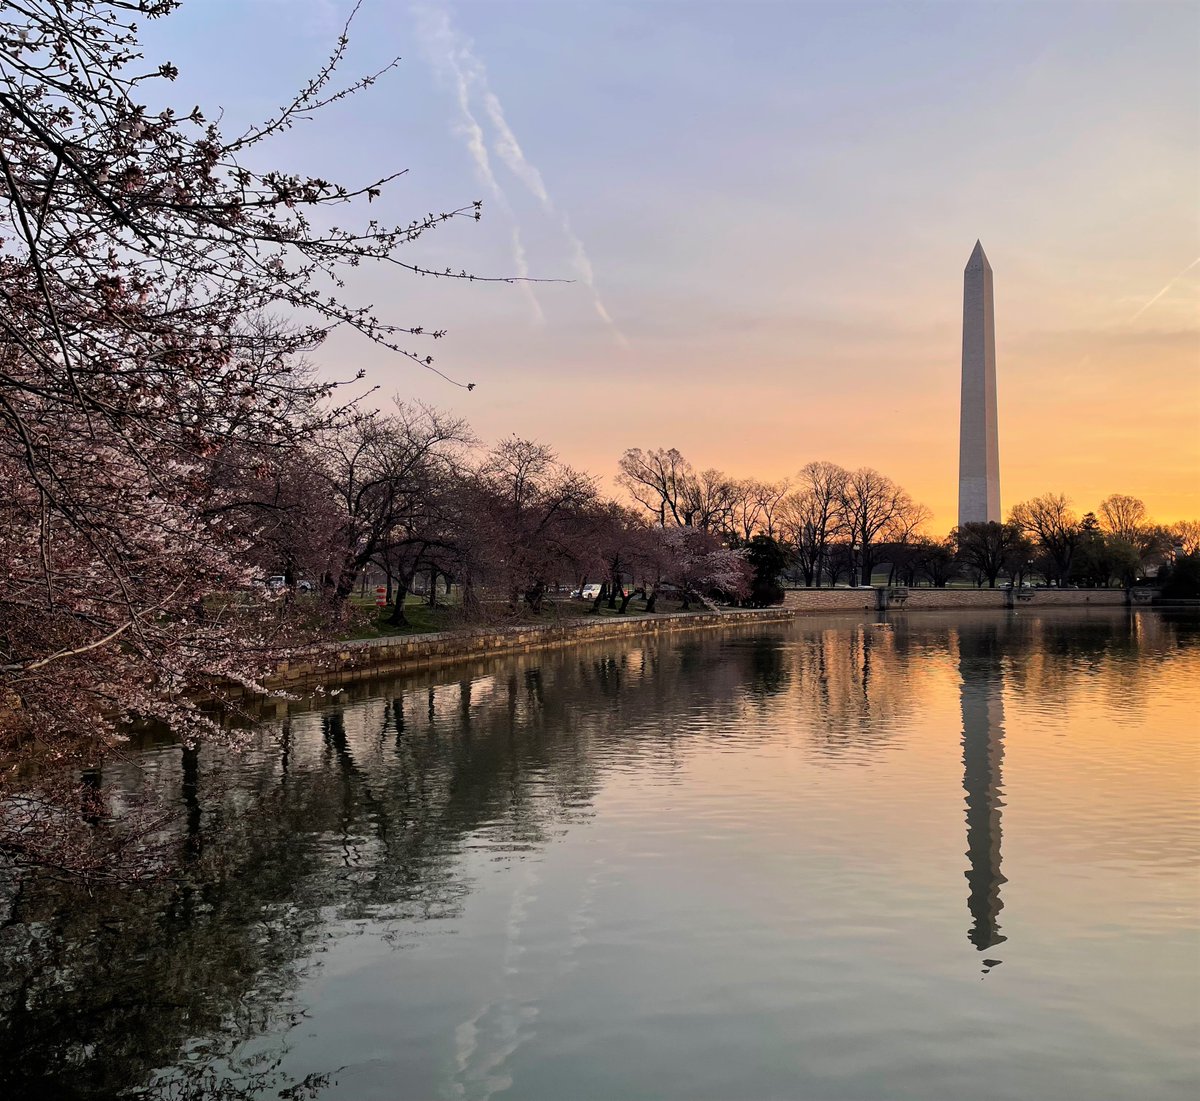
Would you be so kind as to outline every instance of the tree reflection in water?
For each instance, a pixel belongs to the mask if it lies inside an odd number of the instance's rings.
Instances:
[[[1068,642],[1035,615],[982,617],[957,629],[949,618],[916,630],[903,614],[878,622],[857,620],[629,643],[596,644],[542,655],[475,661],[453,671],[349,688],[334,703],[284,708],[243,757],[154,744],[96,778],[117,799],[139,773],[179,808],[176,876],[143,890],[85,894],[69,886],[30,878],[0,886],[0,1096],[104,1098],[127,1092],[157,1098],[314,1097],[336,1078],[336,1067],[295,1082],[281,1072],[291,1031],[306,1013],[297,991],[335,939],[370,929],[401,947],[421,923],[459,915],[470,885],[463,870],[463,850],[478,843],[516,854],[541,847],[558,832],[590,815],[609,768],[676,770],[699,729],[723,737],[760,738],[767,710],[803,716],[808,751],[821,768],[868,764],[906,738],[922,705],[922,671],[932,659],[957,670],[960,683],[971,943],[982,953],[1005,940],[1000,928],[1003,689],[1059,699],[1065,708],[1081,682],[1067,667],[1104,662],[1120,678],[1118,657],[1139,648],[1170,650],[1177,628],[1153,617],[1110,616],[1074,625]],[[1122,691],[1141,691],[1132,674]]]
[[[164,1098],[257,1096],[267,1089],[282,1096],[316,1096],[329,1073],[290,1083],[277,1073],[289,1030],[304,1018],[294,993],[334,937],[351,935],[349,923],[369,918],[375,929],[402,942],[406,924],[456,916],[468,887],[455,868],[465,838],[478,832],[514,852],[541,845],[555,830],[587,813],[599,782],[589,740],[619,736],[629,717],[668,708],[682,678],[703,683],[720,657],[713,647],[699,647],[676,662],[647,661],[644,652],[588,649],[556,657],[573,690],[548,692],[537,661],[478,662],[451,684],[432,676],[381,698],[355,688],[318,713],[297,708],[242,757],[162,745],[109,767],[103,783],[118,795],[137,771],[180,807],[177,873],[170,881],[133,891],[86,895],[69,885],[28,879],[14,884],[0,941],[6,964],[0,980],[0,1084],[6,1096],[106,1097],[140,1086],[139,1095]],[[660,759],[671,754],[670,743],[651,737],[646,751]],[[276,1047],[246,1053],[263,1036],[284,1037]]]

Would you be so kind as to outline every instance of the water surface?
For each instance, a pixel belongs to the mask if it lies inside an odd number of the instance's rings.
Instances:
[[[6,913],[0,993],[0,1084],[11,1097],[231,1097],[601,1099],[1171,1099],[1196,1095],[1200,1011],[1198,830],[1200,623],[1150,612],[1031,610],[804,619],[792,625],[690,633],[486,661],[281,708],[243,756],[149,743],[102,779],[117,796],[141,774],[179,808],[179,877],[149,891],[88,896],[49,884],[27,884]]]

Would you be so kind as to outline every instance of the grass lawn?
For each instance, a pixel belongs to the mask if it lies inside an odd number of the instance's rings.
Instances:
[[[413,635],[453,629],[463,626],[458,607],[452,604],[443,604],[431,609],[421,597],[409,596],[405,603],[405,614],[411,626],[397,628],[388,622],[391,608],[376,608],[373,599],[351,596],[351,605],[362,612],[376,612],[342,635],[346,639],[359,639]],[[526,623],[550,624],[576,618],[593,618],[592,601],[574,600],[563,596],[544,600],[542,613],[536,616],[528,613],[519,617],[504,615],[498,607],[496,616],[489,618],[488,623],[499,626]],[[656,606],[656,613],[678,612],[682,610],[679,601],[660,597]],[[645,614],[646,600],[635,598],[630,601],[625,615]],[[619,616],[619,609],[610,609],[605,601],[596,616]],[[695,600],[688,611],[703,612],[709,609]]]
[[[351,597],[351,605],[361,612],[371,613],[342,637],[349,639],[358,639],[421,634],[451,629],[460,625],[457,607],[443,604],[432,608],[421,598],[410,596],[405,603],[405,615],[411,625],[398,627],[388,623],[392,611],[390,607],[376,608],[373,600],[361,600],[357,597]]]

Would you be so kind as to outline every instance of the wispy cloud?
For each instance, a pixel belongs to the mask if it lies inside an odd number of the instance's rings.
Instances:
[[[557,225],[565,238],[571,266],[592,297],[594,310],[622,346],[629,344],[604,305],[596,286],[594,271],[584,245],[571,228],[568,217],[555,207],[540,171],[525,154],[504,113],[501,102],[489,86],[486,69],[473,50],[471,43],[455,28],[447,10],[429,5],[416,5],[413,10],[417,18],[418,33],[432,65],[454,85],[459,111],[458,133],[462,136],[483,183],[513,223],[513,253],[518,275],[529,275],[528,262],[512,207],[493,169],[484,133],[473,105],[481,103],[492,132],[491,149],[505,167],[536,199],[544,214]],[[529,284],[524,284],[541,318],[541,310]]]
[[[418,22],[418,32],[427,56],[435,69],[453,88],[459,112],[455,133],[462,138],[475,166],[477,175],[492,199],[512,224],[512,247],[515,275],[522,279],[529,279],[529,269],[527,255],[513,210],[493,170],[483,130],[471,107],[471,95],[474,76],[470,54],[451,25],[448,14],[444,11],[419,5],[414,9]],[[531,284],[523,281],[520,285],[528,301],[535,320],[540,324],[545,322],[544,313]]]
[[[1156,294],[1138,309],[1129,320],[1131,324],[1160,299],[1183,277],[1200,263],[1200,257],[1198,257],[1178,273]]]
[[[502,107],[494,93],[487,91],[482,96],[486,111],[496,131],[494,148],[511,172],[520,179],[548,212],[553,214],[554,210],[540,172],[526,158],[504,115]]]

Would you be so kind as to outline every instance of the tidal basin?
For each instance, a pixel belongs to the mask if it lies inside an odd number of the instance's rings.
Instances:
[[[278,707],[241,755],[147,739],[98,779],[119,800],[143,775],[177,808],[177,876],[151,889],[87,893],[51,882],[27,882],[0,918],[0,1087],[6,1097],[429,1099],[989,1099],[1172,1099],[1196,1096],[1200,1009],[1200,814],[1200,615],[1137,610],[1042,611],[856,614],[592,645],[463,665]]]

